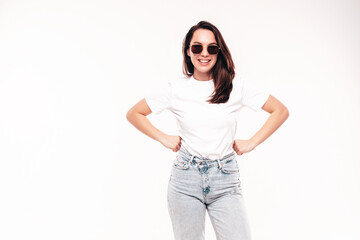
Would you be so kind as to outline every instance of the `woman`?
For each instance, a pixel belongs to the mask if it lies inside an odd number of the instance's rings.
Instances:
[[[283,104],[270,94],[252,87],[242,79],[235,75],[234,66],[229,50],[219,30],[212,24],[206,21],[201,21],[196,25],[190,28],[183,42],[183,72],[186,76],[170,80],[164,88],[155,93],[150,93],[128,111],[127,118],[137,129],[178,154],[174,160],[169,181],[167,194],[168,208],[172,223],[175,240],[199,240],[204,239],[205,227],[205,214],[207,209],[218,240],[247,240],[251,238],[249,224],[247,219],[243,197],[241,190],[239,168],[235,157],[251,151],[271,135],[289,117],[289,112]],[[240,109],[245,106],[257,111],[261,109],[271,114],[260,130],[251,138],[246,140],[234,139],[236,128],[236,116]],[[152,125],[145,116],[151,113],[158,113],[166,109],[170,110],[176,118],[179,128],[180,136],[167,135]]]

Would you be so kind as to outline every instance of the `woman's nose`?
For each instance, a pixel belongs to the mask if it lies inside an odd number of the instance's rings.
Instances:
[[[201,55],[202,56],[204,57],[209,55],[209,53],[208,53],[206,48],[203,48],[203,52],[202,50]]]

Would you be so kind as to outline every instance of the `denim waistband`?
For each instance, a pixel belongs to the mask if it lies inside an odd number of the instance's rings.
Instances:
[[[222,162],[233,159],[236,157],[235,152],[230,153],[219,159],[216,159],[216,160],[200,157],[196,155],[189,153],[185,148],[181,146],[178,153],[181,156],[185,157],[185,159],[189,160],[190,163],[194,161],[198,163],[201,162],[206,162],[208,166],[209,165],[213,165],[217,164],[221,167],[223,164],[220,163]]]

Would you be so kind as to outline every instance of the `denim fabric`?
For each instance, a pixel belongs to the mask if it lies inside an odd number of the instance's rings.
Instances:
[[[181,147],[176,157],[173,162],[167,192],[168,211],[171,219],[173,230],[175,240],[205,240],[205,215],[207,211],[216,235],[217,240],[251,240],[250,229],[241,188],[240,175],[235,153],[234,152],[218,160],[204,159],[191,154]]]

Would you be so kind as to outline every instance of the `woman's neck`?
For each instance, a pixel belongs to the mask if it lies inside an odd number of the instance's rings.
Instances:
[[[203,81],[207,81],[212,79],[212,78],[211,74],[208,73],[194,72],[193,76],[196,80]]]

